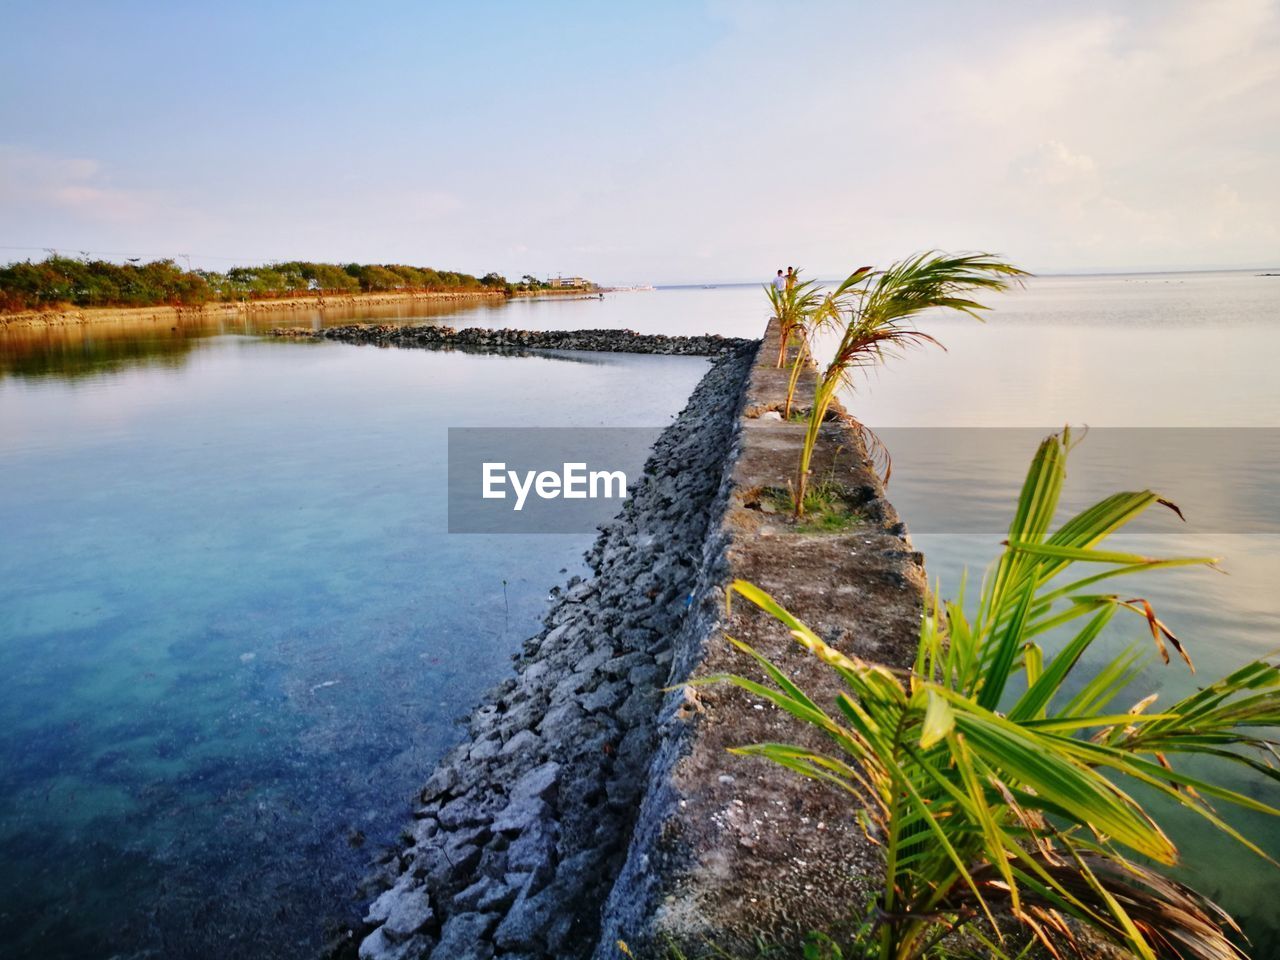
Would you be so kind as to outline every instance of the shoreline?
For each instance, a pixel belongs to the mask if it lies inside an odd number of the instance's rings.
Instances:
[[[514,290],[508,296],[513,299],[533,299],[545,297],[550,298],[569,298],[596,299],[599,293],[612,292],[607,290],[594,291],[583,288],[551,288],[535,290]]]
[[[12,328],[32,329],[46,327],[85,325],[108,321],[158,321],[174,323],[205,319],[220,319],[262,313],[297,311],[301,310],[348,309],[365,306],[383,306],[416,302],[495,301],[509,299],[502,290],[474,291],[396,292],[350,294],[333,296],[304,296],[278,299],[214,302],[193,306],[158,305],[135,307],[90,307],[43,311],[26,311],[0,315],[0,331]]]

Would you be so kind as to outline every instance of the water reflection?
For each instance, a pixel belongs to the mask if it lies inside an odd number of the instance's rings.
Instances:
[[[492,311],[494,304],[484,301],[407,301],[398,303],[365,305],[335,304],[320,308],[310,306],[288,309],[253,308],[230,314],[220,309],[179,311],[176,317],[154,318],[134,315],[127,318],[53,324],[44,327],[0,323],[0,380],[7,376],[34,379],[54,376],[71,380],[143,366],[177,368],[187,361],[201,339],[230,334],[249,336],[263,334],[281,326],[304,326],[316,329],[355,322],[418,322],[450,318],[461,320],[471,313]]]
[[[168,326],[162,329],[159,323],[131,324],[107,322],[102,324],[57,326],[41,329],[0,329],[0,378],[9,377],[36,379],[54,376],[71,380],[143,366],[180,368],[197,345],[197,337],[211,335],[200,328],[191,329]]]
[[[336,304],[282,309],[256,308],[240,314],[188,310],[177,320],[131,319],[42,327],[0,326],[0,378],[80,377],[150,365],[176,367],[189,360],[199,340],[230,334],[248,336],[264,334],[277,327],[300,326],[316,329],[356,322],[407,323],[437,321],[453,326],[504,327],[537,330],[623,328],[643,333],[694,334],[714,333],[729,336],[757,336],[765,318],[759,289],[753,285],[710,290],[671,290],[607,294],[605,300],[574,298],[521,298],[510,300],[407,301],[387,304]]]

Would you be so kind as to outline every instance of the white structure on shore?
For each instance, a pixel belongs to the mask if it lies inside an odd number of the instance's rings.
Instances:
[[[582,277],[556,277],[548,279],[547,283],[552,288],[581,288],[588,289],[594,286],[592,282]]]

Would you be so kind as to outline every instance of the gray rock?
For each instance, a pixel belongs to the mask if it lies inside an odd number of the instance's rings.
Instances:
[[[478,908],[482,911],[496,911],[505,910],[514,900],[528,878],[525,874],[510,874],[504,881],[494,881],[478,904]]]
[[[523,831],[536,821],[545,820],[549,817],[550,810],[546,802],[539,797],[517,797],[493,819],[492,831],[511,833]]]
[[[606,795],[610,804],[619,808],[629,808],[639,800],[640,776],[636,773],[629,772],[609,780],[606,786]]]
[[[433,817],[427,817],[416,821],[412,829],[413,841],[415,846],[428,842],[439,832],[440,826],[438,821]]]
[[[575,674],[593,674],[614,657],[612,649],[599,649],[579,659],[574,669]]]
[[[548,633],[544,637],[541,644],[544,648],[552,647],[560,643],[574,628],[574,623],[570,621],[561,624],[553,629]]]
[[[582,582],[570,589],[565,596],[566,600],[571,603],[581,603],[592,595],[595,591],[595,585],[590,582]]]
[[[469,758],[473,761],[480,761],[490,759],[497,756],[501,752],[502,744],[501,739],[495,736],[474,743],[469,752]]]
[[[404,897],[411,896],[413,891],[419,886],[411,875],[406,874],[398,878],[396,884],[379,895],[371,904],[364,919],[364,923],[380,924],[386,921],[395,905]]]
[[[448,919],[442,927],[440,941],[430,956],[435,960],[487,960],[494,954],[493,945],[485,939],[498,917],[492,914],[468,912],[456,914]]]
[[[528,665],[521,673],[521,682],[531,687],[536,686],[536,682],[542,679],[549,671],[549,665],[546,660],[539,660]]]
[[[455,830],[464,826],[471,826],[486,820],[486,815],[482,807],[471,795],[459,797],[451,801],[439,810],[437,818],[441,826],[450,830]]]
[[[435,770],[424,786],[420,797],[421,801],[425,803],[435,799],[448,792],[455,786],[458,780],[457,770],[451,765],[442,765]]]
[[[570,938],[577,928],[583,926],[581,915],[573,912],[563,911],[553,916],[545,932],[545,936],[549,952],[554,956],[559,957],[571,955],[578,952],[567,949]]]
[[[602,666],[602,671],[610,680],[619,680],[628,675],[631,670],[639,665],[646,663],[647,659],[644,654],[637,651],[613,657]]]
[[[477,910],[482,902],[486,900],[493,889],[497,884],[492,878],[483,877],[457,894],[452,901],[452,906],[456,911],[465,912],[472,912]]]
[[[421,930],[435,917],[426,890],[420,886],[402,891],[392,904],[382,928],[385,932],[388,938],[396,942],[402,942]]]
[[[737,421],[733,407],[750,360],[745,351],[712,367],[671,429],[663,433],[619,517],[605,524],[587,557],[595,572],[592,579],[570,578],[562,590],[554,590],[543,633],[526,641],[516,675],[491,693],[469,716],[469,739],[433,772],[423,791],[410,846],[386,862],[371,893],[390,887],[398,893],[374,901],[369,922],[385,924],[360,947],[365,960],[409,960],[405,944],[415,944],[413,957],[490,958],[496,950],[507,960],[586,956],[596,938],[603,905],[632,838],[629,824],[646,789],[646,778],[659,736],[659,688],[673,671],[688,671],[693,654],[679,637],[687,614],[713,618],[714,592],[697,586],[706,564],[717,562],[724,544],[706,537],[722,492],[726,449]],[[332,328],[323,336],[393,344],[546,346],[674,353],[738,349],[738,343],[710,338],[649,338],[627,332],[524,333],[382,326],[375,336],[352,326],[349,336]],[[431,896],[403,902],[404,916],[390,917],[406,891],[422,888]],[[434,908],[434,917],[415,928],[423,907]],[[706,602],[684,603],[696,588]],[[441,943],[431,949],[437,925]]]
[[[656,689],[640,689],[632,693],[617,713],[618,720],[626,727],[633,727],[645,721],[650,721],[656,718],[658,707],[660,701]]]
[[[414,864],[414,870],[424,876],[427,886],[438,895],[444,895],[461,890],[472,882],[474,871],[481,859],[483,852],[482,844],[487,836],[487,828],[478,828],[471,831],[449,835],[443,842],[438,837],[420,850]]]
[[[563,702],[575,696],[587,683],[589,679],[589,675],[573,673],[562,678],[551,691],[550,698],[555,703]]]
[[[401,942],[394,942],[380,927],[364,939],[361,943],[358,952],[359,960],[416,960],[427,953],[431,948],[431,940],[424,937],[413,937]]]
[[[532,730],[538,723],[545,711],[545,707],[531,698],[527,698],[523,702],[513,705],[504,716],[500,729],[509,736],[521,730]]]
[[[583,711],[577,702],[570,700],[565,700],[548,710],[539,726],[539,731],[549,740],[553,742],[562,739],[567,731],[571,731],[583,715]]]
[[[619,683],[602,683],[599,687],[583,696],[581,703],[584,710],[589,714],[610,710],[620,702],[625,695],[626,689],[624,685]]]
[[[558,866],[556,878],[556,886],[562,897],[569,898],[576,896],[578,892],[589,888],[593,880],[600,876],[604,857],[602,851],[595,849],[587,849],[563,860]]]
[[[535,798],[548,799],[554,796],[557,788],[561,768],[559,764],[553,761],[549,761],[525,773],[511,788],[510,797],[513,801],[522,798]]]
[[[659,687],[665,684],[667,672],[655,663],[645,663],[632,668],[628,674],[628,682],[635,687],[649,686]]]
[[[555,848],[553,830],[541,821],[532,824],[513,840],[507,851],[509,870],[519,872],[536,872],[550,863]]]
[[[529,730],[521,729],[502,746],[501,755],[506,756],[519,755],[527,752],[531,753],[536,750],[540,742],[536,734]]]
[[[551,888],[531,896],[524,892],[519,895],[494,933],[494,943],[504,951],[538,949],[545,942],[545,932],[557,913],[558,904]]]

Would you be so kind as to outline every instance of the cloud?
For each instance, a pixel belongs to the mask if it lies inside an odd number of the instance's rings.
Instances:
[[[143,223],[160,215],[165,208],[165,198],[156,190],[123,188],[113,185],[96,160],[82,157],[68,157],[25,149],[14,145],[0,145],[0,219],[9,219],[34,212],[48,214],[65,213],[78,218],[109,223]]]
[[[417,218],[434,219],[460,212],[466,208],[462,198],[453,193],[442,191],[407,190],[395,197],[393,202],[400,206],[401,210]]]
[[[83,184],[70,184],[49,189],[47,194],[53,203],[62,207],[90,218],[108,221],[142,221],[157,212],[158,208],[154,197],[143,192],[99,187]]]
[[[1088,4],[1004,31],[973,56],[939,60],[919,81],[949,93],[950,110],[936,134],[953,146],[947,173],[970,188],[973,204],[954,204],[1002,248],[1048,268],[1231,265],[1274,261],[1275,222],[1280,221],[1280,185],[1272,173],[1280,162],[1274,131],[1280,127],[1280,4],[1266,0],[1220,3],[1188,1],[1155,5],[1136,3],[1094,14]]]
[[[1280,164],[1280,4],[1265,0],[1219,3],[1185,0],[1111,5],[1084,0],[1076,6],[1027,5],[998,15],[994,4],[934,5],[930,16],[870,15],[841,4],[805,4],[787,16],[763,15],[761,5],[715,5],[728,34],[665,82],[671,91],[653,105],[662,127],[633,159],[623,186],[643,203],[605,193],[581,216],[600,231],[625,222],[632,251],[668,265],[658,278],[739,277],[781,258],[825,275],[929,246],[995,249],[1038,270],[1235,265],[1275,260],[1274,223],[1280,223],[1280,187],[1272,173]],[[1223,187],[1241,200],[1238,206],[1224,201]]]
[[[606,280],[743,280],[791,262],[825,276],[927,247],[995,249],[1036,270],[1238,265],[1275,262],[1280,202],[1280,0],[1081,0],[1071,5],[925,0],[909,8],[815,0],[787,6],[715,0],[666,12],[663,31],[634,56],[618,56],[610,70],[590,70],[554,39],[489,60],[459,51],[486,68],[472,76],[447,57],[439,62],[450,95],[432,102],[431,124],[363,123],[358,137],[332,137],[317,151],[312,125],[319,94],[300,86],[286,115],[260,99],[260,86],[218,91],[196,85],[193,116],[192,136],[152,140],[133,162],[115,161],[146,129],[70,124],[61,148],[0,147],[0,220],[19,243],[205,250],[228,256],[304,257],[433,263],[477,271],[582,273]],[[386,117],[408,115],[434,62],[421,64],[420,84],[387,82],[414,72],[384,57],[377,72],[345,60],[341,87],[356,96],[375,88]],[[553,124],[511,108],[540,98],[581,121]],[[484,117],[484,141],[443,133],[470,129]],[[20,114],[6,135],[36,134]]]
[[[1015,178],[1038,187],[1059,187],[1068,185],[1093,184],[1097,178],[1097,165],[1091,156],[1073,152],[1058,140],[1050,140],[1040,145],[1033,151],[1014,163],[1012,172]]]

